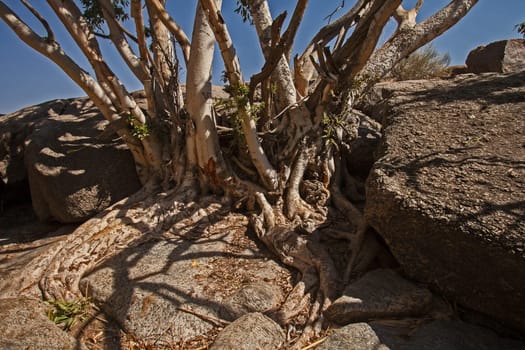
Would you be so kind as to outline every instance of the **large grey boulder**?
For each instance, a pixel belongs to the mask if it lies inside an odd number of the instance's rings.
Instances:
[[[346,324],[384,318],[394,318],[420,315],[429,310],[432,300],[432,294],[427,289],[419,287],[404,279],[392,270],[386,269],[378,269],[367,273],[361,278],[355,282],[347,286],[342,296],[335,301],[324,313],[330,320],[339,324]]]
[[[141,187],[136,174],[133,159],[127,147],[115,138],[103,139],[99,137],[107,124],[90,100],[83,98],[45,104],[29,114],[17,113],[4,117],[8,119],[14,130],[27,119],[31,120],[31,127],[26,126],[19,132],[11,131],[10,146],[12,150],[4,160],[7,164],[5,172],[10,179],[9,169],[15,169],[15,180],[25,175],[21,169],[22,154],[31,192],[33,207],[40,220],[53,220],[64,223],[82,222],[117,201],[131,194]]]
[[[511,39],[494,42],[487,45],[478,47],[470,52],[467,57],[466,62],[467,67],[466,71],[469,73],[483,73],[488,72],[509,73],[525,71],[525,39]]]
[[[525,343],[515,339],[501,337],[492,330],[457,320],[438,320],[423,325],[410,335],[409,339],[398,349],[405,350],[497,350],[501,349],[512,350],[525,350]]]
[[[400,84],[382,84],[376,88],[385,99],[378,102],[375,111],[383,121],[383,140],[379,148],[379,157],[367,181],[366,219],[382,236],[405,271],[411,278],[430,284],[450,298],[466,306],[497,318],[514,327],[525,331],[525,208],[525,73],[510,75],[464,75],[448,81],[405,82]]]
[[[82,343],[56,326],[46,315],[46,310],[41,301],[27,298],[10,298],[8,299],[0,299],[0,348],[7,350],[30,350],[53,349],[86,349]]]

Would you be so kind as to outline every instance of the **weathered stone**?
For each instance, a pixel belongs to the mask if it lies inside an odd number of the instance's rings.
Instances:
[[[418,315],[428,311],[432,301],[432,295],[427,289],[421,288],[404,279],[392,270],[384,269],[378,269],[368,273],[358,280],[347,287],[342,296],[335,301],[324,313],[331,320],[339,324],[345,324],[364,321],[381,318],[393,318]]]
[[[280,287],[264,282],[260,282],[244,286],[236,292],[224,300],[220,310],[220,316],[225,319],[232,321],[246,314],[256,312],[263,313],[274,309],[278,307],[282,301],[283,297],[283,292]]]
[[[185,341],[193,337],[204,336],[218,324],[212,320],[219,318],[218,311],[223,300],[241,287],[246,282],[254,283],[261,282],[260,276],[272,277],[266,282],[277,285],[283,285],[289,276],[289,272],[274,261],[266,258],[257,248],[254,242],[247,239],[243,230],[230,230],[210,237],[195,237],[191,240],[176,239],[168,241],[147,242],[125,250],[105,263],[81,280],[80,287],[82,291],[86,290],[91,298],[101,304],[104,311],[113,318],[128,332],[146,342],[154,340],[166,344],[177,344],[181,339]],[[230,218],[216,225],[230,225],[235,219]],[[209,229],[213,222],[202,222]]]
[[[403,321],[399,321],[399,327],[394,324],[389,326],[376,322],[351,324],[335,330],[316,350],[410,350],[497,350],[501,349],[512,350],[525,350],[525,343],[514,339],[502,338],[491,330],[473,325],[457,320],[439,320],[424,324],[416,329],[403,327]]]
[[[491,330],[473,325],[457,320],[439,320],[424,325],[420,327],[412,334],[408,340],[400,349],[405,350],[434,350],[438,349],[449,350],[497,350],[501,349],[510,350],[525,350],[525,343],[516,340],[501,338]]]
[[[107,123],[88,99],[77,99],[69,101],[58,110],[51,108],[44,120],[33,125],[33,131],[27,136],[24,156],[34,209],[40,220],[54,220],[64,223],[82,222],[117,201],[131,194],[141,187],[136,174],[133,159],[127,147],[117,140],[103,140],[99,137]]]
[[[34,106],[28,107],[4,116],[0,117],[0,177],[6,185],[10,185],[27,180],[27,175],[24,164],[25,141],[33,131],[35,126],[45,121],[49,115],[49,111],[57,111],[58,114],[68,104],[67,100],[54,100]]]
[[[509,73],[525,71],[525,40],[521,39],[512,39],[494,42],[487,45],[478,47],[470,52],[466,60],[467,72],[476,74],[490,72]]]
[[[387,350],[391,349],[380,340],[372,327],[365,323],[354,323],[339,329],[336,329],[322,344],[315,348],[317,350]]]
[[[46,315],[46,311],[41,301],[27,298],[10,298],[8,299],[0,299],[0,349],[13,350],[21,349],[28,350],[55,349],[85,349],[84,345],[68,334],[57,327]]]
[[[375,159],[374,154],[381,138],[381,125],[374,120],[362,113],[355,111],[359,117],[358,137],[351,143],[351,151],[346,158],[347,164],[346,164],[351,174],[356,175],[364,179],[367,177],[374,163]]]
[[[368,93],[359,101],[357,107],[372,119],[384,126],[384,120],[383,120],[391,108],[390,102],[390,98],[395,95],[398,98],[403,98],[405,92],[407,93],[413,91],[415,86],[422,90],[429,89],[433,89],[437,86],[445,84],[447,82],[443,80],[412,80],[410,81],[389,82],[383,83],[379,83],[372,87]]]
[[[525,201],[525,73],[510,75],[485,74],[481,76],[463,75],[451,80],[386,84],[376,87],[384,98],[375,109],[383,120],[383,139],[378,149],[379,158],[367,181],[366,219],[383,237],[407,274],[412,278],[432,285],[450,298],[470,308],[496,317],[525,331]]]
[[[283,344],[285,340],[285,335],[279,325],[269,318],[260,313],[250,313],[239,318],[221,331],[210,348],[210,350],[270,350],[279,349]]]

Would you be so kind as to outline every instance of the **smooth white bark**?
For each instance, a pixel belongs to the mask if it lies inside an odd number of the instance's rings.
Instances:
[[[220,150],[219,143],[213,109],[212,88],[212,64],[214,51],[215,39],[213,31],[209,25],[202,7],[198,2],[196,12],[192,38],[192,44],[189,58],[186,82],[186,108],[195,125],[196,139],[196,148],[198,165],[201,169],[205,169],[210,162],[210,159],[216,164],[219,172],[224,171],[224,162]],[[215,0],[217,6],[221,6],[222,0]]]

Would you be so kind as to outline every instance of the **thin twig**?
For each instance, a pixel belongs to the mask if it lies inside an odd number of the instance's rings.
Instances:
[[[298,100],[298,101],[291,104],[287,106],[273,118],[276,119],[283,115],[285,113],[290,109],[293,107],[297,106],[307,98],[309,96],[305,96]]]
[[[180,311],[188,313],[196,316],[204,320],[214,324],[216,326],[225,326],[230,324],[231,322],[212,316],[202,314],[192,310],[191,309],[179,306],[177,309]]]
[[[316,341],[301,349],[302,350],[308,350],[312,349],[321,344],[329,337],[326,336]]]
[[[337,12],[343,8],[344,8],[344,0],[343,0],[341,4],[342,5],[340,5],[328,15],[324,18],[322,19],[324,20],[328,20],[328,23],[330,23],[332,18]]]

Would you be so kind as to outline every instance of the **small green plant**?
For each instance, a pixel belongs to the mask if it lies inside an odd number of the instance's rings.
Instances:
[[[237,104],[238,108],[242,108],[247,106],[249,102],[249,94],[250,90],[248,85],[243,83],[242,83],[232,86],[233,90],[234,89],[233,97],[234,95],[236,106]]]
[[[132,116],[130,113],[127,118],[128,124],[130,125],[131,129],[131,134],[135,137],[141,140],[150,135],[150,131],[148,125],[137,122]]]
[[[324,140],[326,146],[333,146],[338,148],[337,135],[337,130],[345,128],[344,122],[341,116],[336,116],[330,115],[326,113],[323,113],[323,117],[321,122],[323,127],[323,133],[322,137]]]
[[[71,302],[54,300],[55,301],[46,301],[45,303],[53,307],[47,314],[48,318],[56,324],[62,327],[66,331],[70,330],[73,325],[78,321],[81,322],[87,318],[89,312],[90,304],[88,299],[79,300]]]

